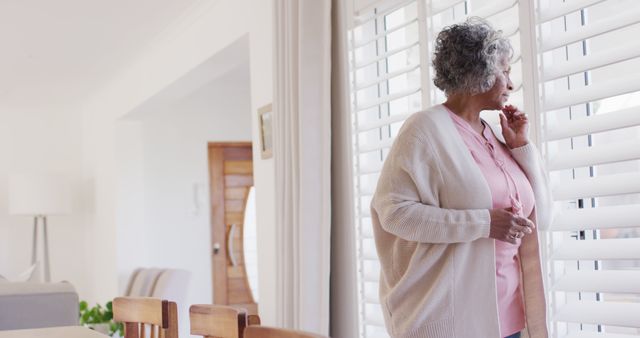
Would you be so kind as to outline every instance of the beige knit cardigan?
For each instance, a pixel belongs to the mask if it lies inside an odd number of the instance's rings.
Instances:
[[[497,305],[494,239],[489,238],[490,222],[489,209],[493,206],[490,189],[444,107],[440,105],[412,115],[402,127],[385,161],[371,205],[372,221],[378,255],[381,263],[380,298],[387,329],[392,337],[405,338],[466,338],[470,337],[501,338]],[[526,326],[522,337],[543,338],[548,336],[546,324],[546,310],[539,252],[538,233],[525,236],[519,249],[526,316]],[[551,201],[545,173],[535,146],[531,144],[511,150],[513,156],[525,172],[533,188],[536,202],[533,220],[539,228],[547,227],[550,221]]]

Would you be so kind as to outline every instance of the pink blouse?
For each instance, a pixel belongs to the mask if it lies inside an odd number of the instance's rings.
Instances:
[[[481,136],[465,120],[449,110],[451,117],[458,131],[484,176],[492,193],[493,208],[499,208],[510,209],[515,213],[522,216],[529,216],[533,210],[535,202],[532,188],[527,178],[504,144],[497,140],[490,127],[486,125]],[[497,299],[500,323],[500,329],[502,337],[506,337],[522,330],[525,325],[524,307],[520,285],[520,267],[518,255],[517,256],[521,240],[517,239],[518,243],[514,245],[503,241],[495,240],[496,258],[496,273]]]

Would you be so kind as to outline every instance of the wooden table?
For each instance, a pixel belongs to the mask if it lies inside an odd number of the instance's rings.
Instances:
[[[0,338],[107,338],[107,336],[85,327],[79,326],[68,326],[64,327],[55,327],[35,329],[10,330],[0,331]]]

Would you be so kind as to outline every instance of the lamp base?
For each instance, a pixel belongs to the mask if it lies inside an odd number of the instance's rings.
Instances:
[[[50,264],[49,253],[47,223],[47,219],[45,215],[36,215],[34,217],[33,238],[32,259],[32,263],[39,271],[39,265],[36,265],[37,261],[38,235],[38,220],[42,218],[43,230],[43,234],[44,262],[44,282],[51,282],[50,271]]]

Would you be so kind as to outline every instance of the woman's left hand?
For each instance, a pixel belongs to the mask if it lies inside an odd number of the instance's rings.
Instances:
[[[502,133],[508,147],[511,149],[517,148],[525,145],[529,143],[528,136],[528,130],[529,126],[528,119],[525,113],[517,109],[517,107],[510,105],[506,105],[502,110],[500,116],[500,120],[502,128]]]

